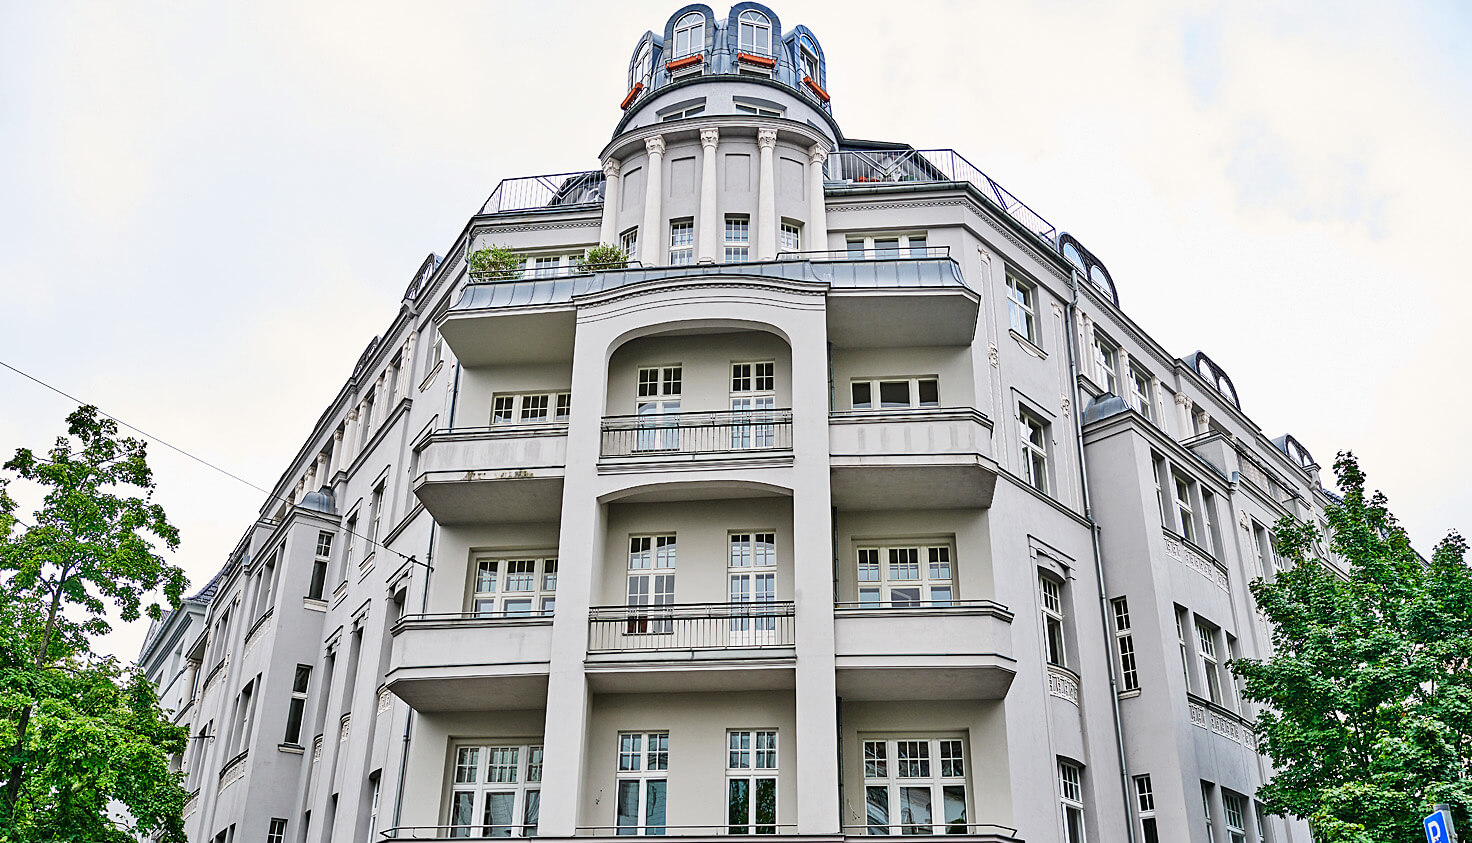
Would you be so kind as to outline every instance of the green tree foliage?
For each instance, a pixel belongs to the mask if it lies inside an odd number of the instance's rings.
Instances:
[[[1344,501],[1327,508],[1327,535],[1287,517],[1276,525],[1276,548],[1288,565],[1272,582],[1256,581],[1251,587],[1261,611],[1272,624],[1273,652],[1267,660],[1236,659],[1230,668],[1245,680],[1245,697],[1263,705],[1255,725],[1261,748],[1279,770],[1258,792],[1269,811],[1307,819],[1319,843],[1422,843],[1422,818],[1439,801],[1452,805],[1458,827],[1468,829],[1472,797],[1472,573],[1464,558],[1468,544],[1455,532],[1442,539],[1429,561],[1417,554],[1380,493],[1366,494],[1364,475],[1352,453],[1341,453],[1334,464]],[[1347,579],[1320,561],[1327,543],[1328,554],[1343,562]]]
[[[468,260],[472,279],[479,281],[493,281],[517,278],[523,274],[525,266],[525,257],[514,252],[510,246],[500,245],[494,245],[471,253]]]
[[[165,607],[178,608],[187,581],[181,569],[166,562],[154,549],[155,540],[171,550],[178,546],[178,533],[151,497],[155,485],[143,441],[118,437],[117,424],[85,405],[68,416],[68,434],[42,455],[22,447],[2,468],[46,492],[29,526],[16,519],[16,503],[6,490],[11,477],[0,477],[0,753],[0,840],[133,841],[136,834],[158,832],[165,841],[182,841],[183,777],[169,770],[168,755],[183,751],[188,735],[165,718],[151,684],[135,670],[94,654],[91,641],[110,630],[109,613],[129,622],[145,615],[160,620]],[[130,817],[114,816],[108,806],[113,799],[125,806]]]
[[[625,269],[628,264],[628,257],[621,247],[608,244],[600,244],[587,250],[586,254],[576,259],[576,265],[579,271],[588,272],[615,269]]]

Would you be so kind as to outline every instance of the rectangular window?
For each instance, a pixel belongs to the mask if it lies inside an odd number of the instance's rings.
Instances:
[[[267,839],[267,843],[285,843],[287,823],[287,820],[283,818],[272,818],[269,823]]]
[[[666,820],[666,791],[669,755],[669,732],[620,733],[616,798],[616,833],[621,836],[648,835],[664,835]]]
[[[1223,811],[1229,839],[1229,843],[1247,843],[1244,800],[1242,796],[1223,790]]]
[[[967,833],[968,814],[965,774],[964,741],[958,738],[915,738],[862,740],[867,831],[869,835]]]
[[[628,260],[637,260],[638,232],[638,228],[632,228],[627,230],[620,235],[620,247]]]
[[[1162,479],[1165,469],[1165,460],[1157,454],[1152,453],[1152,468],[1157,504],[1162,526],[1168,526],[1169,522],[1166,513],[1162,483]]]
[[[1106,392],[1119,395],[1117,371],[1118,349],[1112,342],[1100,334],[1096,332],[1093,344],[1093,361],[1100,385]]]
[[[777,771],[778,759],[776,730],[728,731],[727,804],[727,828],[729,834],[776,834]]]
[[[295,671],[283,743],[300,746],[301,731],[308,694],[312,666],[298,664]]]
[[[493,426],[507,424],[530,424],[552,422],[566,422],[570,414],[570,392],[551,392],[547,393],[513,394],[498,394],[493,396],[490,422]]]
[[[1254,808],[1257,832],[1258,839],[1259,843],[1270,843],[1271,837],[1271,833],[1266,815],[1262,804],[1254,801]]]
[[[893,608],[916,608],[930,606],[951,606],[955,597],[951,547],[947,544],[921,544],[901,546],[867,546],[858,548],[858,595],[860,604]]]
[[[1201,784],[1203,811],[1206,831],[1206,838],[1209,843],[1215,843],[1215,831],[1212,813],[1210,796],[1212,785],[1203,781]]]
[[[1058,764],[1058,776],[1061,810],[1064,829],[1064,843],[1085,843],[1085,821],[1081,782],[1082,776],[1082,768],[1076,764],[1059,759]]]
[[[1189,664],[1189,657],[1186,636],[1184,631],[1186,611],[1178,606],[1174,609],[1176,614],[1175,622],[1182,669],[1187,691],[1191,691],[1193,686]]]
[[[1066,668],[1066,653],[1064,631],[1064,609],[1061,598],[1061,586],[1057,581],[1046,575],[1039,575],[1039,581],[1041,614],[1047,662],[1050,664]]]
[[[779,110],[759,106],[738,101],[733,103],[736,112],[759,116],[780,118],[784,116],[784,112]],[[743,66],[741,73],[770,77],[770,71],[761,71]]]
[[[768,532],[740,532],[729,534],[728,577],[728,599],[731,604],[745,607],[746,611],[733,611],[729,622],[732,645],[749,645],[771,640],[776,623],[770,609],[775,600],[776,563],[775,534]]]
[[[705,104],[703,103],[686,108],[663,114],[661,118],[662,123],[701,115],[705,112]]]
[[[846,242],[848,259],[861,260],[866,259],[893,260],[906,257],[921,258],[929,256],[926,233],[906,235],[850,236]]]
[[[744,215],[726,215],[725,220],[725,262],[746,262],[749,258],[749,218]]]
[[[370,556],[375,552],[380,534],[380,529],[385,487],[385,483],[381,482],[373,489],[370,501],[370,528],[368,538],[368,547],[366,555]]]
[[[352,564],[353,549],[359,537],[357,533],[358,519],[357,512],[348,517],[346,528],[344,529],[345,537],[342,568],[343,572],[343,579],[346,579],[346,571],[350,569]]]
[[[1183,538],[1194,543],[1196,539],[1191,501],[1191,487],[1193,483],[1173,474],[1173,483],[1175,491],[1175,504],[1177,516],[1175,525]]]
[[[1198,617],[1195,622],[1198,642],[1198,653],[1201,660],[1208,698],[1214,703],[1223,704],[1215,641],[1217,629]]]
[[[1037,333],[1035,323],[1035,306],[1036,295],[1034,286],[1009,274],[1006,279],[1008,299],[1009,324],[1010,329],[1035,345],[1040,339]]]
[[[1215,498],[1213,494],[1203,486],[1201,490],[1201,510],[1203,525],[1202,536],[1199,545],[1215,554],[1220,552],[1216,539],[1216,531],[1214,518]]]
[[[779,252],[799,252],[801,248],[801,224],[783,221],[780,228],[780,235]]]
[[[329,531],[319,531],[307,597],[314,599],[322,599],[325,589],[334,535]]]
[[[1130,401],[1132,406],[1143,416],[1148,420],[1153,421],[1153,401],[1152,378],[1149,373],[1131,366],[1130,373]]]
[[[535,837],[539,820],[540,790],[544,747],[537,745],[473,745],[456,747],[449,819],[450,838],[508,837]]]
[[[1253,540],[1253,548],[1258,564],[1260,577],[1266,578],[1270,572],[1276,572],[1276,564],[1273,557],[1271,539],[1266,529],[1255,520],[1250,523]]]
[[[693,263],[694,228],[693,221],[686,219],[672,221],[670,225],[670,241],[669,264],[673,266],[689,265]]]
[[[1049,489],[1047,466],[1047,435],[1048,425],[1026,411],[1019,411],[1019,422],[1022,450],[1022,475],[1024,480],[1040,492],[1048,495]]]
[[[771,361],[731,363],[730,408],[733,414],[730,447],[734,450],[757,448],[772,448],[776,446],[776,428],[770,424],[754,424],[749,422],[771,421],[775,403],[775,363]]]
[[[678,415],[681,411],[682,369],[680,365],[658,367],[647,367],[638,369],[637,398],[636,404],[639,421],[635,445],[636,451],[678,450],[679,443]]]
[[[874,378],[858,379],[851,382],[852,409],[910,409],[939,407],[938,378],[934,376],[918,376],[916,377]]]
[[[1134,781],[1139,815],[1142,827],[1142,843],[1159,843],[1158,831],[1155,816],[1155,803],[1150,775],[1139,775],[1134,777]]]
[[[470,609],[479,617],[550,617],[555,607],[557,557],[532,554],[520,557],[480,556],[475,558],[475,570]]]
[[[627,607],[664,607],[674,604],[675,571],[677,552],[676,535],[636,535],[630,537],[628,562]],[[629,615],[627,634],[670,634],[673,630],[673,620],[667,617],[661,618],[656,610],[646,615]]]
[[[1127,598],[1121,597],[1112,601],[1117,649],[1120,662],[1120,675],[1121,691],[1134,691],[1140,689]]]
[[[555,277],[560,274],[564,259],[560,256],[532,257],[532,268],[534,277],[541,278]]]
[[[443,361],[443,338],[437,330],[435,330],[433,339],[426,364],[426,370],[431,371]]]

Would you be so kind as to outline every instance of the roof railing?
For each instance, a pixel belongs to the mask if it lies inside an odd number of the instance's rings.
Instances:
[[[483,205],[480,214],[485,215],[548,208],[560,208],[584,205],[602,205],[606,178],[601,170],[502,179]]]

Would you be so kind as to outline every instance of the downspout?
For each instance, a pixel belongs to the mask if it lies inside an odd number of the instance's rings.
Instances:
[[[392,826],[397,828],[400,822],[403,799],[403,786],[407,770],[408,753],[415,716],[415,712],[411,707],[406,715],[401,747],[401,753],[395,797]],[[421,615],[427,611],[427,597],[434,556],[435,540],[438,528],[437,523],[432,520],[425,565],[425,580],[421,602]],[[456,376],[458,386],[458,363],[457,363]]]
[[[1123,733],[1115,658],[1109,644],[1113,634],[1110,628],[1111,609],[1104,575],[1098,526],[1093,517],[1083,442],[1083,418],[1082,393],[1078,386],[1078,359],[1074,341],[1074,319],[1079,293],[1079,271],[1073,270],[1070,276],[1071,298],[1067,306],[1064,332],[1067,345],[1071,389],[1074,405],[1075,443],[1080,470],[1081,488],[1085,518],[1089,526],[1100,603],[1101,623],[1106,649],[1111,651],[1107,660],[1112,711],[1129,843],[1136,843],[1135,820]]]
[[[457,359],[455,366],[455,370],[453,382],[452,393],[447,423],[447,430],[453,430],[454,426],[456,405],[458,397],[458,391],[461,369],[461,365]]]

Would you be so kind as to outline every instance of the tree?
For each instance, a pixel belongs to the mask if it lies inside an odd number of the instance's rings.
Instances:
[[[509,245],[494,245],[470,253],[468,260],[472,280],[483,281],[493,281],[514,279],[523,276],[526,258],[516,253]]]
[[[1269,812],[1306,818],[1320,843],[1418,843],[1424,839],[1421,820],[1436,802],[1452,805],[1457,825],[1468,829],[1472,797],[1472,573],[1464,558],[1468,544],[1455,532],[1442,539],[1429,560],[1421,558],[1389,509],[1383,493],[1366,494],[1364,475],[1352,453],[1340,453],[1335,465],[1343,500],[1326,508],[1327,534],[1288,517],[1275,526],[1277,552],[1289,565],[1271,581],[1258,580],[1250,585],[1260,610],[1272,625],[1273,653],[1265,660],[1237,659],[1230,668],[1245,681],[1245,697],[1263,705],[1254,724],[1261,748],[1278,770],[1258,793]],[[1325,540],[1330,554],[1343,562],[1347,579],[1322,561]]]
[[[623,269],[628,266],[628,256],[623,249],[617,246],[608,244],[599,244],[587,250],[585,254],[577,258],[575,263],[578,270],[582,272]]]
[[[109,612],[126,621],[162,618],[164,605],[149,596],[160,593],[169,608],[178,608],[187,581],[181,569],[166,562],[154,548],[154,539],[170,549],[178,548],[178,532],[152,497],[154,482],[143,441],[118,437],[117,422],[100,416],[95,407],[82,406],[67,417],[68,433],[42,456],[22,447],[2,468],[47,490],[30,527],[18,521],[6,478],[0,476],[0,746],[7,753],[0,764],[0,840],[133,841],[136,833],[159,832],[163,840],[183,840],[181,812],[185,798],[181,775],[169,770],[168,755],[182,752],[188,735],[166,719],[151,684],[138,671],[94,655],[92,641],[110,630]],[[109,801],[124,804],[130,817],[110,816]]]

